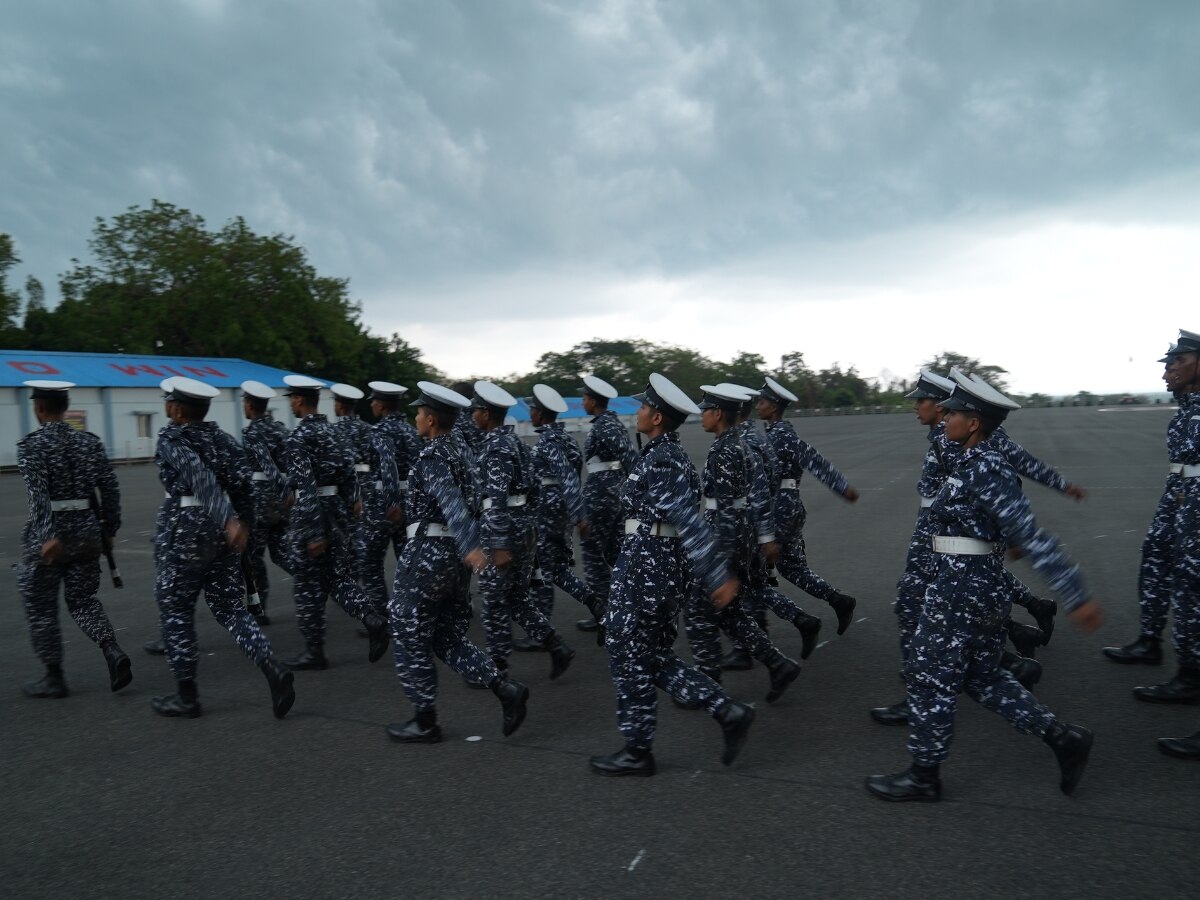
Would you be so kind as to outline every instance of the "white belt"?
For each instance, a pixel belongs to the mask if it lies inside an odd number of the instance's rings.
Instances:
[[[633,519],[625,519],[625,534],[632,534],[638,533],[644,525],[649,529],[648,536],[661,537],[665,538],[678,536],[678,529],[666,523],[644,523],[639,520]]]
[[[317,487],[317,492],[319,496],[336,496],[338,493],[338,486],[334,485],[322,485]]]
[[[265,472],[257,471],[252,473],[251,480],[257,482],[264,482],[269,480],[269,476]]]
[[[921,508],[928,508],[932,506],[934,502],[935,498],[921,496],[920,500],[920,504]]]
[[[779,489],[789,489],[793,490],[798,489],[798,480],[793,478],[782,478],[779,483]]]
[[[358,463],[353,466],[355,472],[370,472],[371,470],[369,464],[362,463]]]
[[[440,523],[430,522],[418,522],[407,526],[406,531],[406,536],[411,539],[417,536],[419,530],[423,525],[425,529],[424,537],[453,537],[455,532],[448,526]]]
[[[1185,478],[1189,478],[1200,477],[1200,464],[1188,464],[1172,463],[1169,469],[1170,474],[1180,474]]]
[[[202,501],[197,497],[193,495],[180,495],[178,497],[180,508],[197,507],[203,505]],[[165,499],[170,499],[174,496],[169,493],[164,494]],[[227,494],[223,494],[224,499],[228,502],[232,502]]]
[[[506,499],[506,506],[511,507],[519,507],[525,505],[526,501],[526,495],[521,494],[519,495],[508,495]],[[494,504],[492,498],[485,498],[482,503],[482,508],[485,510],[493,508]]]
[[[996,551],[996,543],[973,538],[942,536],[933,536],[933,550],[937,553],[956,555],[990,555]]]
[[[622,467],[622,463],[616,460],[608,462],[601,461],[595,458],[586,462],[586,469],[588,473],[595,473],[605,471],[620,470]]]
[[[383,482],[381,480],[377,480],[372,484],[376,490],[382,490],[384,486]]]
[[[743,509],[748,505],[745,497],[736,498],[723,504],[717,498],[707,497],[704,500],[705,509],[714,510],[719,509],[722,505],[736,509]]]
[[[398,489],[402,492],[408,490],[408,482],[406,480],[398,483]],[[376,490],[381,490],[385,487],[381,479],[374,482],[374,486]]]
[[[80,511],[90,509],[90,502],[86,499],[66,499],[64,500],[51,500],[50,507],[52,512],[75,511]]]
[[[554,477],[542,477],[540,483],[545,486],[548,485],[561,485],[561,479]]]

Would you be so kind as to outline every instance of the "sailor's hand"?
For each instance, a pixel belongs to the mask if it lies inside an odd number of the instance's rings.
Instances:
[[[41,556],[44,562],[48,564],[53,564],[61,554],[64,546],[58,537],[53,537],[42,544],[41,551]]]
[[[512,561],[512,555],[510,551],[506,549],[496,549],[491,551],[491,563],[498,568],[503,568],[508,566]]]
[[[487,562],[487,558],[483,551],[479,548],[475,548],[463,558],[464,564],[477,573],[481,572],[486,568]]]
[[[1099,605],[1095,600],[1090,599],[1067,615],[1074,625],[1085,633],[1091,633],[1097,630],[1104,622],[1103,613]]]
[[[312,541],[307,544],[307,552],[310,557],[315,558],[324,554],[328,549],[328,542],[324,537],[316,540]]]
[[[740,581],[736,577],[731,577],[724,582],[713,592],[711,596],[714,607],[718,609],[723,609],[735,600],[741,587]]]
[[[224,529],[225,539],[228,546],[240,554],[244,552],[249,538],[249,530],[243,522],[236,517],[231,517],[225,524]]]
[[[858,490],[852,486],[848,486],[841,496],[849,503],[855,503],[860,499],[860,494]]]

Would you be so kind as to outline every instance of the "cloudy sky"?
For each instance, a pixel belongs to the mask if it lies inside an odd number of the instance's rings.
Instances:
[[[595,337],[636,337],[691,346],[715,358],[802,351],[810,365],[853,364],[866,376],[909,376],[922,360],[949,349],[1009,368],[1017,391],[1158,390],[1161,353],[1179,328],[1200,328],[1200,2],[1081,0],[766,2],[715,0],[580,2],[481,0],[453,2],[111,0],[102,3],[8,3],[0,43],[0,231],[11,233],[23,261],[9,283],[33,273],[49,286],[86,250],[93,221],[158,198],[200,213],[214,228],[241,214],[256,231],[293,234],[322,274],[346,277],[372,331],[401,334],[451,375],[528,371],[540,354]]]

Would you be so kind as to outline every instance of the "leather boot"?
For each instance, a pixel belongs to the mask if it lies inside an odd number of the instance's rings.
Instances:
[[[1162,684],[1145,687],[1136,687],[1133,692],[1136,698],[1146,702],[1176,704],[1200,704],[1200,667],[1181,665],[1173,678]]]
[[[69,693],[60,666],[52,667],[47,667],[46,673],[42,679],[25,683],[22,687],[23,692],[29,697],[54,699],[67,697]]]
[[[1058,761],[1061,773],[1060,790],[1066,795],[1070,795],[1077,785],[1085,769],[1094,738],[1093,733],[1084,727],[1055,722],[1047,731],[1043,737],[1044,742],[1052,748]]]
[[[797,679],[801,671],[800,665],[775,649],[763,661],[768,669],[770,677],[770,688],[766,696],[767,703],[772,703],[780,699],[789,686]]]
[[[1058,605],[1054,599],[1035,597],[1026,604],[1025,609],[1034,619],[1043,636],[1042,645],[1047,645],[1054,630]]]
[[[576,625],[576,629],[586,632],[595,632],[599,626],[598,620],[594,617],[577,620]]]
[[[295,656],[284,659],[281,664],[294,671],[299,670],[325,670],[329,668],[329,664],[321,646],[308,645],[305,651]]]
[[[402,743],[437,743],[441,741],[441,731],[438,724],[435,709],[416,713],[415,717],[405,724],[392,724],[387,727],[387,732],[391,740]]]
[[[905,726],[909,724],[907,699],[885,707],[874,708],[870,710],[870,716],[876,722],[883,725],[896,726]]]
[[[519,682],[506,677],[502,677],[490,688],[501,702],[503,711],[503,726],[502,731],[504,736],[510,736],[520,727],[527,714],[527,703],[530,693],[528,688]]]
[[[260,667],[269,684],[271,693],[273,714],[278,719],[284,718],[294,703],[295,699],[294,684],[294,676],[291,671],[270,656]]]
[[[390,629],[388,619],[374,612],[370,612],[363,619],[363,624],[367,628],[369,639],[369,645],[368,658],[371,663],[378,661],[386,652],[390,638]]]
[[[590,766],[593,771],[601,775],[613,777],[626,776],[649,777],[655,774],[655,763],[651,750],[626,747],[609,756],[595,756],[590,758]]]
[[[1014,621],[1010,619],[1005,622],[1005,628],[1014,648],[1019,655],[1026,658],[1034,658],[1037,648],[1043,644],[1043,633],[1039,628]]]
[[[1163,660],[1161,641],[1157,638],[1142,635],[1138,637],[1134,642],[1120,647],[1106,647],[1102,651],[1107,658],[1117,663],[1130,664],[1161,665]]]
[[[802,643],[801,660],[807,660],[816,647],[822,623],[820,618],[801,612],[793,623],[801,635]]]
[[[724,740],[724,747],[721,758],[722,765],[728,766],[732,764],[740,752],[746,741],[749,729],[755,717],[754,707],[729,699],[717,710],[714,717],[722,729]]]
[[[110,678],[110,691],[115,692],[127,686],[132,681],[131,664],[129,657],[125,654],[116,642],[112,641],[103,645],[101,649],[108,667]]]
[[[146,653],[153,655],[165,655],[166,651],[166,647],[165,640],[160,638],[156,640],[148,641],[143,644],[143,648]]]
[[[856,607],[856,598],[837,592],[828,602],[836,614],[837,622],[837,635],[842,635],[852,624],[854,611]]]
[[[154,697],[152,701],[152,707],[157,714],[167,717],[176,717],[197,718],[202,715],[202,709],[197,696],[197,690],[194,681],[178,681],[178,693],[170,695]]]
[[[545,649],[543,645],[533,640],[527,636],[522,637],[515,637],[512,642],[514,651],[521,652],[543,652]]]
[[[723,656],[720,661],[720,668],[724,670],[732,670],[739,671],[752,669],[754,664],[753,660],[748,651],[744,648],[736,646]]]
[[[1009,671],[1018,682],[1028,691],[1032,691],[1033,687],[1040,681],[1043,672],[1041,664],[1035,660],[1021,657],[1006,652],[1002,655],[1001,666]]]
[[[914,765],[907,770],[890,775],[878,775],[867,777],[865,784],[868,791],[879,798],[892,802],[918,801],[923,802],[938,802],[941,797],[941,784],[938,766],[924,767]]]
[[[549,679],[554,680],[561,676],[569,667],[576,653],[561,639],[561,637],[553,630],[543,643],[543,647],[550,653],[552,665]]]
[[[1158,747],[1164,754],[1178,758],[1196,761],[1200,761],[1200,730],[1191,736],[1184,738],[1161,738],[1157,740]]]

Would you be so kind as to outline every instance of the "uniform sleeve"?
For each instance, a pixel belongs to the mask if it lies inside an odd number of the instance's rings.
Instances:
[[[422,474],[428,489],[446,518],[448,526],[452,529],[456,546],[462,558],[480,547],[480,529],[465,501],[460,487],[455,481],[451,468],[441,459],[435,456],[426,456],[421,464]]]
[[[1035,457],[1005,433],[992,436],[999,437],[999,441],[993,441],[991,445],[1002,454],[1017,473],[1030,479],[1060,492],[1065,492],[1068,486],[1068,480],[1054,469]]]
[[[47,478],[47,471],[43,458],[35,450],[31,452],[24,440],[18,443],[18,466],[26,486],[29,510],[29,532],[36,550],[53,536],[53,524]]]
[[[1181,463],[1192,465],[1200,463],[1200,393],[1189,395],[1188,402],[1190,414],[1184,424],[1177,447],[1172,449],[1177,451],[1174,455]]]
[[[159,442],[159,453],[164,461],[179,473],[210,518],[218,527],[223,529],[227,521],[234,516],[234,508],[227,497],[214,473],[205,466],[197,454],[178,440],[166,439]]]
[[[847,479],[826,459],[814,448],[799,438],[799,456],[801,465],[838,495],[844,494],[849,485]]]
[[[656,463],[643,467],[643,476],[649,502],[662,513],[663,521],[677,528],[684,549],[691,563],[695,577],[708,593],[715,591],[727,578],[727,557],[717,554],[712,532],[699,514],[687,477],[676,467]]]
[[[774,502],[770,489],[769,477],[765,462],[764,455],[752,450],[746,453],[747,473],[749,488],[749,509],[751,521],[759,545],[775,541],[775,525]]]
[[[285,444],[287,453],[290,484],[294,492],[295,502],[290,515],[290,525],[301,537],[306,544],[316,541],[324,537],[320,505],[315,477],[311,461],[302,437],[292,433]]]
[[[569,521],[572,526],[577,525],[584,517],[581,483],[577,469],[572,465],[565,452],[556,447],[549,455],[549,461],[553,468],[553,475],[560,480],[562,494]]]
[[[244,431],[244,446],[247,458],[247,464],[252,467],[252,472],[261,472],[266,475],[271,492],[276,496],[282,497],[287,492],[287,482],[285,476],[279,469],[271,452],[270,446],[265,436]]]
[[[377,474],[382,487],[383,506],[388,509],[399,505],[402,501],[397,463],[396,444],[388,434],[378,428],[372,430],[371,439],[377,462]]]
[[[511,549],[513,542],[514,523],[507,505],[507,499],[516,461],[510,455],[509,449],[491,441],[498,446],[486,448],[480,459],[480,483],[481,499],[490,502],[490,508],[482,510],[480,520],[481,544],[486,550]]]

